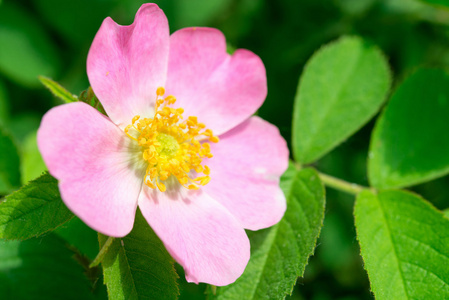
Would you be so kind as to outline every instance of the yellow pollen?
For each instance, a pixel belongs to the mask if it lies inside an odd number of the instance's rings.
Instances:
[[[202,163],[203,158],[211,158],[210,144],[202,141],[207,140],[214,143],[219,141],[218,137],[202,123],[198,123],[197,117],[191,116],[184,120],[183,115],[184,109],[168,107],[176,102],[176,98],[171,95],[164,98],[165,90],[162,86],[156,90],[156,97],[155,113],[153,118],[142,118],[138,115],[132,119],[132,123],[124,129],[125,133],[142,147],[142,159],[147,162],[147,166],[144,183],[152,189],[158,188],[163,193],[167,188],[163,182],[173,176],[177,179],[180,184],[188,189],[196,189],[207,184],[210,180],[210,168]],[[192,170],[199,175],[195,178],[190,178]]]

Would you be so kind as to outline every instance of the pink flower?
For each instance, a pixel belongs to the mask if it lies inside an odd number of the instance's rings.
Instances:
[[[225,38],[220,31],[209,28],[186,28],[169,35],[168,21],[156,4],[144,4],[137,12],[134,23],[129,26],[119,26],[110,18],[105,19],[92,44],[87,58],[87,72],[92,87],[109,117],[105,116],[81,101],[52,108],[44,117],[38,132],[38,146],[51,174],[58,179],[62,198],[67,206],[90,227],[108,236],[123,237],[131,231],[137,206],[172,256],[184,267],[188,282],[204,282],[219,286],[233,283],[242,273],[250,257],[250,245],[244,229],[256,230],[274,225],[281,219],[286,208],[285,198],[279,186],[280,175],[286,170],[288,162],[288,150],[276,127],[257,117],[250,117],[264,101],[267,91],[265,69],[259,57],[247,50],[238,50],[231,56],[226,53]]]

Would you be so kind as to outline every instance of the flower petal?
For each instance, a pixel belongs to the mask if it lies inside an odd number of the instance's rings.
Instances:
[[[199,121],[205,124],[217,134],[221,134],[234,127],[246,119],[258,109],[266,98],[267,88],[265,68],[260,58],[250,51],[239,49],[231,56],[226,53],[226,45],[225,38],[219,30],[208,28],[187,28],[174,32],[170,38],[170,53],[166,86],[167,94],[173,94],[177,99],[177,105],[183,108],[186,116],[197,116]]]
[[[220,137],[220,143],[211,145],[212,158],[205,162],[211,169],[211,181],[201,189],[224,206],[242,223],[245,229],[256,230],[274,225],[282,218],[286,208],[285,196],[279,186],[280,177],[287,168],[289,153],[285,140],[281,136],[277,128],[269,123],[257,117],[253,117]]]
[[[177,184],[177,187],[172,186],[163,193],[144,187],[139,200],[139,206],[144,216],[152,228],[160,238],[173,258],[185,268],[187,282],[204,282],[219,286],[227,285],[235,281],[243,272],[248,262],[250,255],[250,248],[249,241],[241,225],[224,207],[204,193],[197,191],[188,190]]]
[[[125,236],[132,228],[145,167],[142,174],[138,173],[143,167],[136,165],[135,149],[129,144],[130,139],[112,122],[93,108],[80,102],[63,105],[53,108],[44,116],[38,131],[38,147],[51,174],[58,179],[61,196],[68,208],[84,221],[87,225],[104,234],[117,237]]]
[[[130,123],[135,114],[147,117],[152,116],[157,87],[164,86],[167,70],[169,42],[169,32],[167,18],[156,4],[144,4],[137,12],[134,23],[128,26],[121,26],[117,24],[109,17],[105,19],[94,39],[87,58],[87,72],[92,88],[102,104],[111,120],[122,128]]]

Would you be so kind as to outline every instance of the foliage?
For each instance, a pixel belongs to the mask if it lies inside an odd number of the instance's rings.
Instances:
[[[56,180],[48,173],[37,149],[36,134],[41,116],[52,107],[67,102],[82,101],[105,113],[89,85],[85,72],[86,55],[96,31],[107,15],[123,24],[129,24],[142,1],[104,0],[85,0],[75,3],[54,0],[0,1],[0,169],[0,299],[205,299],[373,299],[449,299],[449,187],[449,135],[447,123],[449,110],[449,2],[444,0],[355,0],[205,1],[169,0],[157,2],[170,20],[172,32],[185,26],[206,26],[220,28],[227,38],[229,49],[246,48],[260,56],[266,66],[269,95],[257,115],[277,126],[288,143],[294,159],[281,179],[281,185],[288,201],[288,208],[281,222],[270,228],[248,233],[252,246],[251,259],[243,275],[232,285],[217,288],[189,283],[138,210],[133,231],[126,237],[114,239],[99,235],[71,213],[61,200]]]
[[[0,241],[0,293],[4,299],[15,299],[19,300],[34,299],[82,299],[91,300],[95,299],[91,291],[92,285],[83,273],[83,268],[72,258],[74,253],[64,245],[64,241],[52,233],[44,238],[32,239],[25,241]]]
[[[176,299],[179,293],[176,281],[177,277],[173,264],[173,260],[167,252],[164,246],[149,226],[138,209],[135,222],[134,227],[130,234],[123,238],[115,239],[109,247],[106,255],[103,260],[104,278],[108,288],[109,299]],[[108,238],[100,233],[99,238],[100,246],[104,246]]]
[[[62,202],[60,197],[56,179],[48,174],[44,174],[23,187],[19,190],[11,194],[4,199],[0,206],[0,237],[6,239],[16,239],[21,240],[44,234],[45,232],[53,230],[60,225],[71,219],[73,215]]]
[[[44,76],[39,76],[39,79],[43,85],[49,89],[52,93],[55,96],[63,101],[67,103],[74,102],[78,101],[77,97],[73,95],[69,92],[66,89],[56,82]]]
[[[420,70],[409,77],[398,87],[377,123],[372,137],[369,161],[369,177],[373,186],[384,188],[409,186],[443,176],[449,172],[449,136],[445,136],[448,128],[444,118],[449,114],[449,74],[442,70]]]
[[[449,297],[449,271],[447,267],[449,260],[449,236],[447,232],[449,221],[438,211],[423,199],[416,195],[403,191],[387,190],[376,194],[369,191],[364,191],[358,195],[354,214],[362,255],[365,261],[365,267],[369,274],[373,291],[378,299],[445,299]]]
[[[315,161],[324,155],[361,127],[375,114],[386,97],[390,84],[390,78],[388,66],[379,49],[355,37],[346,37],[321,49],[315,53],[305,67],[298,89],[295,103],[292,141],[294,154],[297,161],[303,163],[309,163]]]

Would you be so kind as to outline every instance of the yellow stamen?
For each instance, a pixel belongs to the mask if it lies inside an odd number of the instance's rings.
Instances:
[[[165,93],[165,89],[162,87],[158,87],[156,92],[157,96],[163,96]]]
[[[163,183],[157,182],[156,183],[156,184],[158,188],[161,192],[165,192],[166,191],[166,187]]]
[[[152,189],[158,188],[161,192],[165,192],[167,188],[163,182],[173,176],[187,189],[196,189],[207,184],[210,180],[210,168],[202,163],[203,158],[211,158],[210,144],[202,141],[207,140],[216,144],[220,139],[209,129],[203,123],[199,123],[196,116],[189,116],[185,121],[182,115],[184,111],[182,108],[176,108],[168,107],[176,102],[176,98],[171,95],[164,98],[165,90],[162,86],[156,89],[156,97],[155,113],[153,118],[141,118],[138,114],[133,118],[131,124],[124,129],[125,133],[142,147],[142,159],[147,162],[147,166],[144,183]],[[192,178],[192,170],[198,174],[197,178]]]

